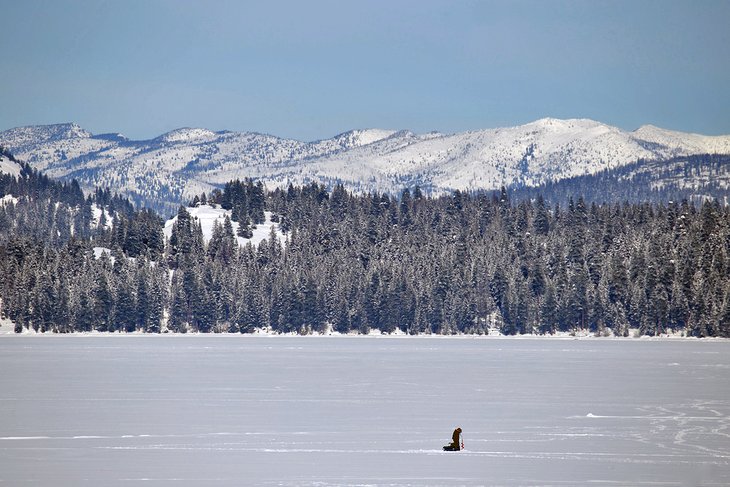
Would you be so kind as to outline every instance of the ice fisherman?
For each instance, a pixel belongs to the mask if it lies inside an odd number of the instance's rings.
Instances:
[[[443,447],[444,450],[449,451],[460,451],[461,447],[460,438],[462,431],[461,427],[457,427],[454,431],[452,435],[452,443],[448,445]]]

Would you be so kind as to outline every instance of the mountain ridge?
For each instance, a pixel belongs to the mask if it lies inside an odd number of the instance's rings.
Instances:
[[[141,204],[169,211],[195,195],[218,188],[230,180],[248,177],[262,181],[269,186],[304,185],[315,181],[329,187],[339,184],[358,192],[400,192],[404,187],[421,186],[425,191],[438,194],[459,190],[491,190],[501,186],[514,187],[533,186],[622,166],[641,160],[660,161],[697,154],[730,154],[730,136],[709,136],[679,132],[648,125],[629,131],[588,119],[560,119],[547,117],[522,125],[446,134],[436,133],[417,134],[410,131],[372,128],[346,131],[329,138],[307,142],[254,132],[212,131],[204,128],[186,127],[173,130],[149,140],[131,140],[118,133],[95,135],[74,123],[20,127],[0,132],[0,140],[16,157],[53,177],[64,179],[76,178],[84,188],[107,186]]]

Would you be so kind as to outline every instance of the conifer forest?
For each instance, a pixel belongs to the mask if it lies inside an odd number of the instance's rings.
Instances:
[[[0,311],[15,324],[17,332],[160,332],[249,333],[257,329],[304,334],[327,331],[365,333],[374,330],[412,334],[484,334],[496,329],[505,334],[549,334],[585,330],[601,335],[628,336],[631,330],[650,336],[670,331],[696,337],[730,336],[730,210],[716,201],[589,204],[578,194],[565,203],[550,203],[539,194],[512,200],[508,191],[427,196],[416,187],[398,194],[352,194],[339,185],[330,190],[318,184],[270,190],[250,180],[233,182],[194,201],[230,210],[231,219],[216,227],[207,244],[197,221],[181,205],[169,240],[164,238],[162,217],[101,189],[85,197],[77,183],[55,182],[25,165],[19,177],[0,175],[0,273]],[[247,237],[253,227],[263,222],[265,212],[271,212],[284,237],[273,233],[257,246],[238,246],[231,221],[238,221],[238,235]]]

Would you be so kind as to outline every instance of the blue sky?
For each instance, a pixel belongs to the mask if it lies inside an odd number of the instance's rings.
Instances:
[[[670,129],[712,134],[730,134],[730,2],[726,1],[429,1],[219,1],[161,0],[73,1],[1,0],[0,59],[3,74],[0,83],[0,130],[25,125],[75,121],[94,133],[121,132],[132,138],[149,138],[181,126],[257,131],[304,140],[326,138],[348,129],[372,127],[450,132],[521,124],[543,117],[590,118],[631,130],[647,122]]]

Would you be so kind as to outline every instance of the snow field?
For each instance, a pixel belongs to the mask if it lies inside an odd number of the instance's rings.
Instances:
[[[730,425],[729,342],[503,339],[383,337],[107,336],[8,337],[0,338],[0,377],[5,413],[0,416],[0,482],[59,486],[70,485],[344,485],[562,485],[727,485],[730,480],[730,448],[726,439]],[[452,453],[440,451],[457,425],[463,427],[466,450]]]

